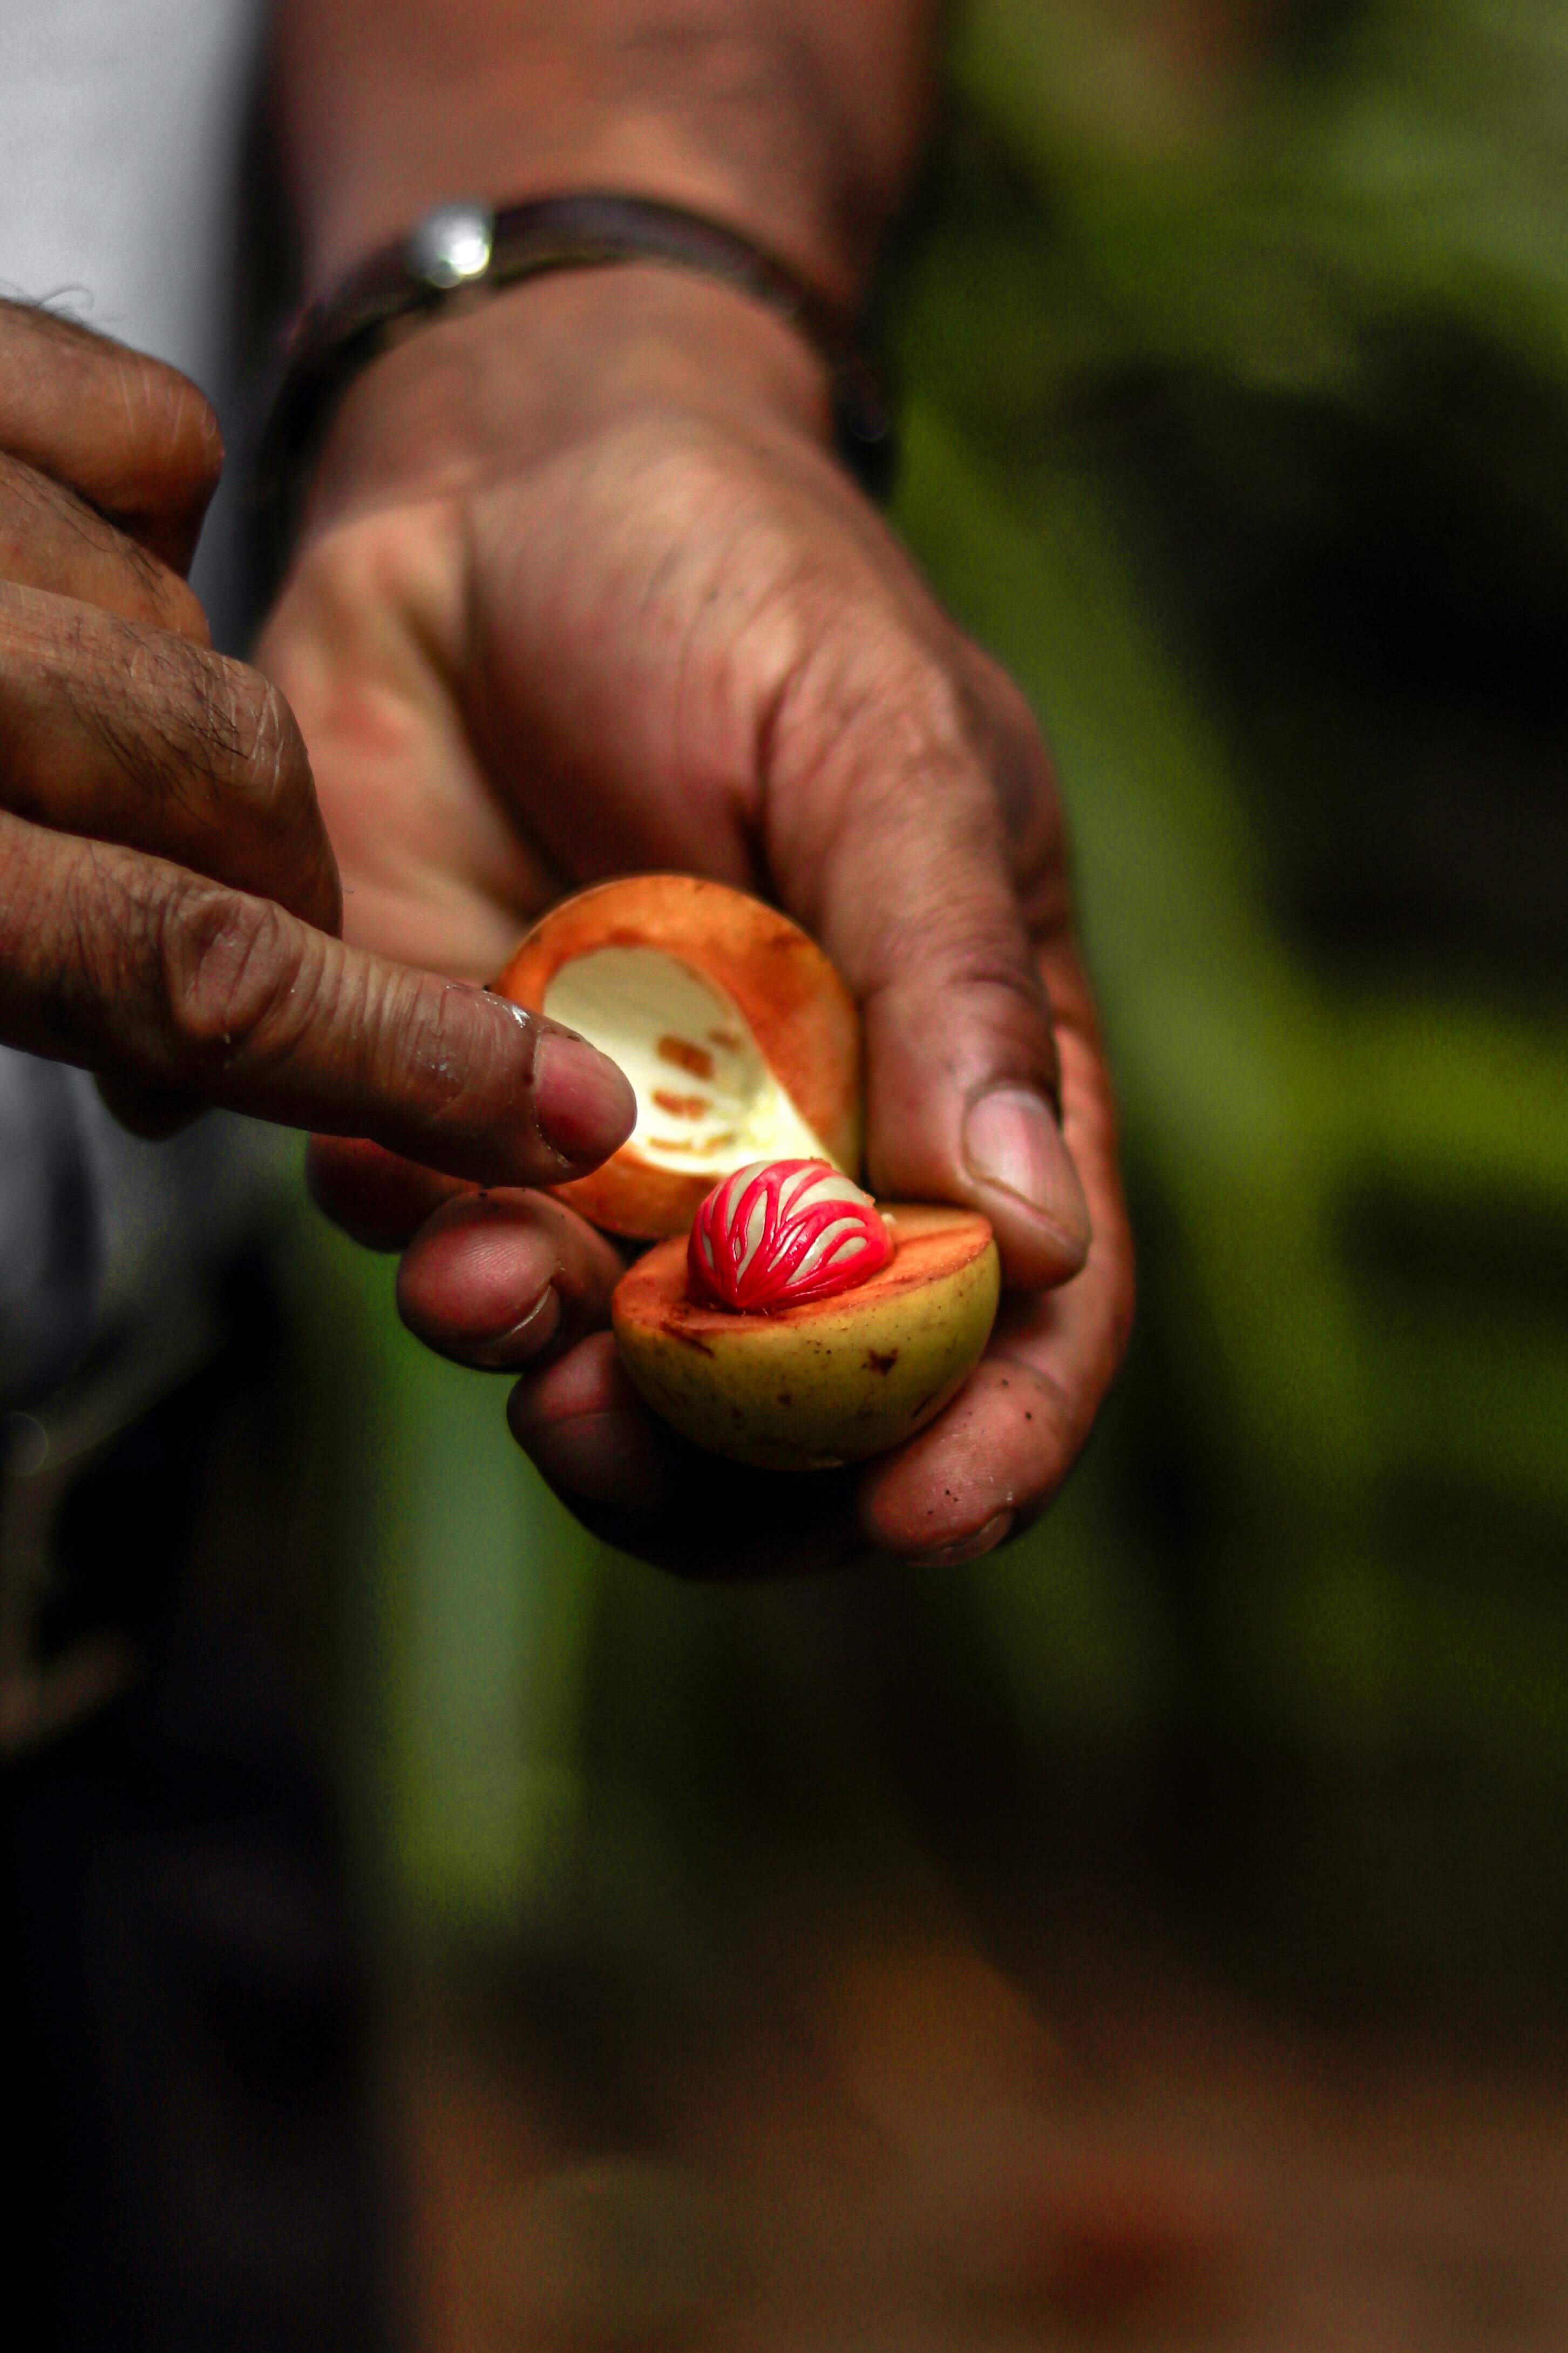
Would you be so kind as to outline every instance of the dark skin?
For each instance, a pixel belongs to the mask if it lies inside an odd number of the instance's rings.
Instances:
[[[1016,690],[937,606],[895,538],[831,459],[822,367],[792,330],[735,293],[653,267],[536,280],[410,337],[361,376],[341,409],[316,478],[301,549],[259,656],[299,712],[347,886],[349,938],[443,972],[487,977],[543,904],[581,882],[637,867],[696,870],[773,897],[824,943],[862,1008],[868,1048],[868,1176],[883,1195],[969,1202],[994,1222],[1010,1292],[988,1356],[962,1398],[920,1439],[854,1476],[770,1482],[692,1455],[644,1413],[603,1327],[619,1256],[570,1214],[516,1191],[465,1199],[375,1155],[327,1145],[314,1158],[317,1196],[364,1238],[405,1248],[398,1296],[410,1326],[447,1356],[523,1373],[510,1402],[512,1430],[575,1511],[632,1549],[687,1568],[810,1565],[876,1547],[910,1558],[961,1560],[989,1550],[1051,1498],[1083,1441],[1123,1346],[1132,1293],[1109,1082],[1069,920],[1063,835],[1047,759]],[[284,130],[317,285],[440,199],[610,185],[693,206],[769,245],[826,293],[853,301],[917,159],[930,103],[935,10],[915,0],[484,0],[457,25],[417,0],[286,0],[279,19]]]
[[[216,420],[195,388],[166,368],[33,309],[0,303],[0,1041],[93,1069],[110,1104],[132,1126],[161,1134],[208,1104],[374,1138],[462,1178],[537,1184],[595,1161],[629,1122],[626,1084],[600,1055],[483,997],[342,944],[340,882],[300,734],[279,691],[252,669],[212,653],[203,612],[182,576],[222,463]]]

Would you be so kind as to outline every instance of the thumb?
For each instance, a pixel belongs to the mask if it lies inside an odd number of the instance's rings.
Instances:
[[[951,1200],[980,1209],[993,1224],[1009,1285],[1028,1290],[1059,1285],[1083,1268],[1089,1242],[1089,1210],[1060,1128],[1058,1058],[1048,999],[1014,877],[1015,862],[1026,852],[1036,902],[1065,914],[1059,828],[1044,750],[1031,734],[1001,746],[965,693],[922,651],[871,697],[855,691],[847,725],[811,734],[834,747],[811,789],[801,792],[784,862],[807,876],[811,922],[862,1008],[867,1048],[868,1176],[884,1198]]]

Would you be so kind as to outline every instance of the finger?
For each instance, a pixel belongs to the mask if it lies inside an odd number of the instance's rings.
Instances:
[[[335,932],[341,920],[341,893],[334,857],[319,811],[304,742],[279,690],[245,665],[74,600],[0,582],[0,804],[35,821],[151,851],[239,888],[275,899],[308,922]]]
[[[32,305],[0,301],[0,449],[68,485],[173,570],[187,570],[205,512],[221,473],[224,449],[216,417],[200,391],[174,369]]]
[[[182,576],[105,520],[72,491],[17,459],[0,452],[0,579],[83,601],[132,621],[208,645],[211,637],[201,605]]]
[[[943,664],[884,627],[817,649],[807,659],[775,734],[773,788],[769,791],[770,852],[788,904],[816,931],[863,1008],[868,1060],[868,1169],[875,1189],[890,1198],[957,1200],[984,1211],[994,1229],[1008,1283],[1031,1289],[1061,1282],[1083,1267],[1089,1242],[1088,1205],[1057,1119],[1058,1059],[1049,1008],[1013,876],[1019,854],[969,702],[953,682],[958,657]],[[1036,837],[1051,835],[1049,780],[1038,740],[1027,736],[1016,756],[1026,776],[1011,781]],[[1044,872],[1059,844],[1037,837],[1023,846]]]
[[[152,1142],[164,1142],[200,1118],[205,1107],[200,1098],[184,1090],[141,1086],[110,1071],[95,1073],[95,1084],[100,1099],[116,1122],[132,1134]]]
[[[586,1526],[618,1549],[681,1576],[708,1580],[798,1576],[841,1568],[865,1557],[868,1547],[855,1521],[853,1473],[842,1472],[796,1475],[752,1471],[696,1450],[656,1420],[630,1386],[609,1334],[596,1334],[513,1388],[507,1410],[512,1431],[552,1489]]]
[[[591,1330],[607,1325],[611,1295],[626,1267],[612,1243],[563,1204],[539,1193],[493,1189],[451,1201],[423,1226],[402,1260],[397,1284],[398,1311],[408,1329],[436,1352],[479,1369],[513,1369],[567,1349]]]
[[[379,1251],[403,1250],[436,1210],[471,1189],[456,1179],[398,1156],[366,1139],[318,1134],[311,1137],[306,1155],[306,1184],[311,1198],[327,1217],[361,1247]]]
[[[1089,1193],[1094,1237],[1083,1272],[1061,1288],[1005,1299],[986,1357],[957,1400],[925,1433],[861,1474],[859,1525],[877,1547],[906,1558],[956,1561],[988,1551],[1051,1500],[1080,1450],[1126,1346],[1133,1304],[1133,1256],[1118,1175],[1113,1103],[1086,986],[1073,960],[1063,952],[1052,957],[1052,992],[1058,1008],[1066,1137]]]
[[[302,1128],[369,1137],[393,1152],[479,1184],[552,1185],[598,1164],[632,1132],[636,1097],[620,1071],[583,1040],[489,994],[355,952],[276,905],[121,848],[44,830],[0,811],[0,1039],[30,1051],[87,1066],[142,1089],[190,1092],[203,1101]]]

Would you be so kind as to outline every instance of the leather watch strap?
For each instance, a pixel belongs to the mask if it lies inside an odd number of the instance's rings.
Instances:
[[[368,257],[331,295],[304,310],[287,339],[284,376],[263,437],[256,486],[268,555],[281,567],[296,524],[300,494],[340,397],[354,375],[381,352],[405,322],[437,315],[457,295],[502,288],[550,271],[652,261],[708,276],[760,301],[801,332],[818,349],[830,373],[836,446],[842,460],[872,497],[885,498],[890,490],[896,458],[893,412],[881,372],[858,343],[851,322],[773,256],[718,224],[669,205],[614,192],[545,197],[497,211],[481,203],[446,205],[426,215],[407,237]]]

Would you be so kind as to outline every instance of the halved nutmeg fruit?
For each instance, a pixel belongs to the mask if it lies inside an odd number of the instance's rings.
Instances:
[[[984,1350],[998,1305],[1001,1268],[987,1219],[950,1205],[877,1204],[858,1188],[862,1050],[856,1006],[823,952],[788,919],[742,892],[685,876],[647,875],[597,886],[552,910],[525,939],[495,986],[500,993],[578,1031],[621,1065],[638,1098],[634,1134],[602,1168],[557,1190],[595,1224],[626,1237],[658,1240],[617,1284],[611,1313],[621,1357],[637,1389],[659,1416],[701,1447],[742,1462],[782,1471],[831,1467],[879,1454],[923,1429],[957,1393]]]
[[[525,938],[493,987],[499,993],[584,1035],[620,1065],[637,1094],[637,1122],[632,1136],[601,1169],[557,1188],[589,1220],[612,1232],[644,1240],[686,1234],[700,1203],[718,1179],[753,1159],[819,1158],[853,1176],[861,1150],[861,1044],[858,1009],[834,967],[811,937],[779,912],[731,887],[682,875],[632,876],[591,888],[551,910]]]
[[[999,1261],[988,1220],[976,1212],[943,1205],[896,1205],[879,1208],[892,1249],[879,1268],[855,1287],[759,1312],[738,1312],[693,1294],[685,1245],[671,1240],[648,1251],[616,1287],[611,1312],[620,1354],[634,1386],[658,1414],[699,1446],[738,1461],[773,1470],[806,1471],[864,1460],[896,1446],[925,1427],[957,1393],[984,1349],[999,1302]]]

